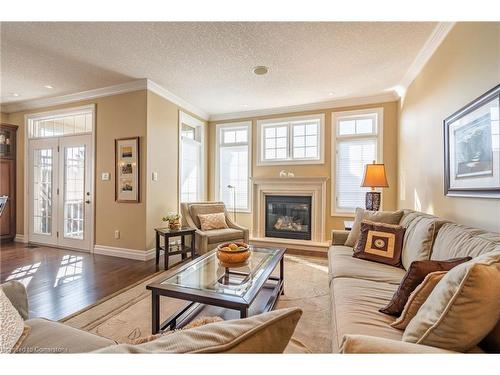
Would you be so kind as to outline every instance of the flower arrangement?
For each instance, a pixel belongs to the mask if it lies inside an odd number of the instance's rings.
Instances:
[[[181,228],[181,224],[180,220],[181,218],[180,214],[179,214],[175,212],[168,212],[166,216],[162,218],[162,221],[168,222],[169,228],[172,229],[177,230]]]

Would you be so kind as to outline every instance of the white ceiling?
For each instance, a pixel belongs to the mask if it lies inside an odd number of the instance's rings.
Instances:
[[[263,23],[203,22],[113,23],[1,23],[1,99],[3,104],[73,93],[122,83],[141,78],[148,78],[211,115],[289,106],[333,100],[339,98],[367,96],[381,93],[400,83],[437,24],[433,23],[401,22]],[[253,75],[252,68],[257,65],[269,66],[269,73],[264,76]],[[43,85],[52,85],[54,89],[47,89]]]

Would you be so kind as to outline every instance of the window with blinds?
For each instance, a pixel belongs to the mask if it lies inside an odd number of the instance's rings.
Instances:
[[[222,124],[217,126],[217,176],[216,185],[217,199],[223,201],[228,209],[233,210],[235,206],[237,211],[247,212],[250,211],[250,166],[251,158],[250,154],[251,132],[251,122],[244,122],[242,123]]]
[[[259,157],[258,161],[258,165],[286,164],[294,164],[323,163],[323,141],[324,115],[301,116],[287,118],[264,120],[258,122]]]
[[[29,138],[47,138],[92,133],[93,127],[93,106],[86,106],[68,110],[62,111],[62,113],[54,114],[46,113],[39,116],[34,116],[29,119]]]
[[[180,156],[179,160],[180,180],[180,202],[192,202],[204,200],[204,163],[203,159],[204,149],[203,123],[200,121],[180,111],[179,125],[180,137]]]
[[[332,215],[339,214],[353,213],[357,207],[365,207],[365,195],[369,188],[361,187],[365,166],[375,161],[381,162],[380,155],[382,155],[381,144],[382,122],[382,109],[355,111],[332,114],[332,123],[335,127],[332,145],[335,151],[332,155],[332,165],[334,170],[332,174],[334,177],[332,193]]]

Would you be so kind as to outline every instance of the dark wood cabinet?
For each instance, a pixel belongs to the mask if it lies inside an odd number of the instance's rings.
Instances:
[[[7,241],[11,241],[15,238],[16,232],[16,140],[17,126],[2,123],[0,126],[0,197],[7,197],[7,201],[0,217],[0,238],[2,242]]]

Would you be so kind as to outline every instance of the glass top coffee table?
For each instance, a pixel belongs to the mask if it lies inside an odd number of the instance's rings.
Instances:
[[[166,329],[173,329],[189,321],[194,315],[201,304],[215,306],[239,311],[241,319],[247,317],[249,308],[264,287],[271,290],[269,299],[264,307],[264,311],[268,311],[273,308],[280,294],[284,294],[284,256],[286,249],[282,248],[263,248],[251,247],[251,254],[247,265],[236,268],[228,268],[221,266],[214,250],[183,265],[163,281],[148,284],[146,288],[152,292],[152,330],[153,334]],[[164,322],[160,323],[160,295],[188,301],[187,305]],[[279,264],[279,276],[270,275]]]

